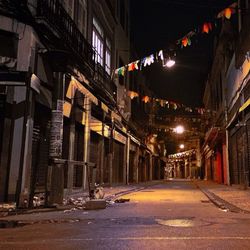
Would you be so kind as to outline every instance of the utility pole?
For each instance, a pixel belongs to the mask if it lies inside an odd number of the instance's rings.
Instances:
[[[62,204],[63,200],[64,190],[64,163],[62,159],[62,151],[63,129],[63,104],[64,94],[65,78],[65,74],[61,72],[54,72],[54,87],[52,103],[51,131],[50,134],[50,150],[49,154],[50,158],[50,164],[48,168],[47,183],[47,190],[46,201],[47,205],[52,206],[58,204]]]

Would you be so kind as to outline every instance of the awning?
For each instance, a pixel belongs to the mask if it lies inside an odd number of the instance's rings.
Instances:
[[[247,108],[250,104],[250,98],[248,98],[248,100],[240,107],[239,112],[241,112]]]
[[[71,81],[70,82],[69,86],[66,92],[66,97],[70,99],[73,99],[75,96],[75,91],[77,90],[83,94],[84,95],[90,98],[91,101],[97,105],[98,105],[98,99],[87,89],[78,81],[74,78],[72,77]]]

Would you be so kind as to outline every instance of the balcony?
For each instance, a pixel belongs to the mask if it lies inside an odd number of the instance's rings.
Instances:
[[[112,80],[109,74],[105,71],[104,67],[103,67],[98,63],[96,64],[95,75],[95,80],[101,88],[107,90],[111,96],[115,99],[116,99],[116,96],[117,88],[115,84]]]
[[[94,71],[94,51],[92,47],[84,37],[70,16],[63,7],[59,0],[38,0],[37,3],[36,21],[45,21],[48,27],[53,31],[63,44],[71,50],[75,55],[80,57],[81,61],[87,64],[88,67]]]

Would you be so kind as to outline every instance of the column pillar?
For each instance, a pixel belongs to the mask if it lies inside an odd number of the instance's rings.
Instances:
[[[90,158],[90,154],[89,150],[90,146],[90,127],[91,109],[91,104],[90,100],[88,96],[85,96],[84,102],[85,114],[85,120],[84,139],[84,162],[87,163],[89,162]],[[87,184],[87,181],[88,180],[87,173],[87,167],[86,163],[83,167],[83,190],[86,190],[88,182]]]
[[[70,129],[69,142],[69,161],[70,161],[74,160],[75,146],[75,123],[73,117],[71,117]],[[72,192],[73,188],[73,182],[74,168],[74,164],[73,164],[69,162],[68,165],[67,185],[67,192],[70,193]]]
[[[153,165],[153,158],[152,154],[149,154],[149,181],[152,181],[152,177]]]
[[[130,137],[128,134],[127,138],[126,149],[126,172],[125,170],[126,176],[126,182],[124,183],[129,184],[130,164]]]
[[[139,183],[139,146],[136,147],[136,148],[134,164],[135,169],[134,170],[134,179],[135,183]]]

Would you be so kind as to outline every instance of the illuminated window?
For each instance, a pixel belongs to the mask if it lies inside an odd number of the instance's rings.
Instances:
[[[92,45],[95,50],[95,62],[100,64],[110,76],[111,72],[111,42],[106,36],[103,29],[97,19],[94,16],[93,21],[92,41]]]
[[[103,42],[103,38],[104,36],[103,31],[96,19],[94,17],[93,21],[93,25],[92,40],[92,44],[94,48],[96,53],[95,57],[95,61],[99,63],[102,67],[103,65],[103,44],[104,46]]]
[[[106,47],[105,62],[105,70],[110,76],[111,70],[111,44],[109,40],[107,38],[106,41]]]

